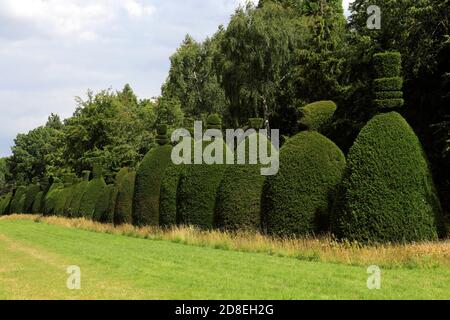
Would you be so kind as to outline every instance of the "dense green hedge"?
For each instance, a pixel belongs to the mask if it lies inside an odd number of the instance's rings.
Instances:
[[[138,226],[151,225],[159,226],[159,207],[161,183],[164,176],[165,170],[171,160],[172,145],[159,145],[148,152],[144,158],[137,171],[136,176],[135,192],[133,204],[133,223]]]
[[[184,165],[176,165],[171,162],[166,169],[164,177],[161,182],[160,201],[160,225],[166,227],[172,226],[177,224],[179,220],[177,213],[177,199],[178,189],[181,177],[184,173],[186,166]]]
[[[373,104],[377,109],[381,110],[390,109],[396,109],[402,107],[404,104],[404,100],[402,99],[375,99],[373,100]]]
[[[9,207],[12,197],[12,193],[8,193],[1,198],[0,203],[0,215],[5,215],[9,213]]]
[[[71,194],[73,194],[73,189],[74,191],[75,186],[71,185],[67,185],[62,189],[57,192],[56,197],[54,208],[54,214],[60,216],[67,216],[66,213],[66,209],[69,205],[68,202],[70,202]]]
[[[52,215],[56,214],[56,204],[58,200],[58,196],[60,191],[64,188],[64,184],[63,184],[59,182],[54,182],[49,189],[45,197],[44,204],[44,212],[42,212],[46,215]]]
[[[36,195],[34,202],[33,200],[32,213],[34,214],[38,214],[42,213],[43,207],[43,205],[44,191],[39,191]]]
[[[111,198],[114,191],[114,185],[107,185],[103,190],[96,203],[93,218],[94,221],[100,222],[109,223],[110,218]]]
[[[403,97],[403,92],[401,91],[378,91],[380,92],[375,92],[374,95],[375,99],[402,99]]]
[[[118,190],[117,197],[115,202],[114,221],[115,225],[125,224],[129,224],[133,223],[133,199],[135,187],[136,172],[128,172],[121,180]]]
[[[65,209],[65,215],[69,217],[81,217],[82,215],[80,209],[81,203],[83,196],[86,191],[88,184],[89,186],[89,181],[84,180],[76,184],[75,185],[73,189],[73,194],[68,204]]]
[[[13,214],[16,213],[23,213],[24,211],[24,207],[25,199],[27,188],[24,186],[19,186],[16,190],[12,199],[10,203],[9,213]]]
[[[183,224],[196,226],[209,229],[214,227],[214,215],[217,192],[225,170],[227,165],[219,164],[210,165],[206,164],[199,164],[197,165],[187,165],[186,170],[180,181],[180,186],[178,190],[178,210],[180,221]],[[203,150],[211,142],[203,142]],[[226,144],[224,141],[224,158],[226,153]],[[202,144],[202,140],[196,143]]]
[[[401,91],[402,89],[403,83],[403,79],[400,77],[392,77],[390,78],[381,78],[375,79],[373,84],[374,86],[374,91]]]
[[[302,129],[315,130],[319,131],[326,125],[330,123],[335,112],[336,112],[337,108],[336,104],[332,101],[318,101],[305,106],[299,110],[300,114],[299,125]]]
[[[428,164],[420,143],[412,129],[401,115],[395,112],[375,116],[361,131],[348,155],[348,165],[342,187],[342,195],[336,205],[336,210],[332,220],[333,230],[338,237],[357,241],[394,242],[433,240],[437,238],[439,232],[444,234],[444,227],[441,218],[439,199],[436,194]]]
[[[393,77],[398,76],[401,72],[401,54],[398,52],[387,52],[383,53],[379,53],[375,54],[373,58],[374,66],[374,70],[376,78]]]
[[[262,222],[263,230],[270,234],[279,235],[307,235],[326,230],[328,224],[330,196],[336,189],[341,180],[345,167],[345,158],[341,150],[331,141],[322,135],[314,131],[306,131],[298,134],[287,141],[280,151],[280,169],[277,175],[267,177],[263,188],[262,211]]]
[[[96,177],[89,182],[81,199],[79,210],[79,214],[83,217],[88,219],[92,219],[94,214],[96,204],[103,191],[106,186],[105,180],[101,177]]]
[[[36,195],[40,190],[40,186],[36,184],[32,184],[28,186],[27,189],[25,196],[24,209],[23,213],[32,213],[32,207],[36,197]]]
[[[228,230],[237,230],[241,229],[248,230],[259,230],[261,226],[261,196],[265,177],[261,175],[261,165],[244,164],[246,165],[235,165],[227,166],[217,194],[217,201],[215,211],[216,221],[217,227]],[[249,155],[249,141],[253,138],[251,136],[241,143],[245,143],[246,149],[246,160],[248,163]],[[260,134],[254,134],[255,142],[264,139],[267,143],[267,136]]]
[[[116,174],[114,186],[110,199],[110,203],[107,211],[103,218],[105,220],[102,222],[110,223],[114,223],[114,218],[116,202],[117,197],[119,190],[119,188],[123,180],[131,171],[129,168],[125,167],[120,169],[118,173]]]

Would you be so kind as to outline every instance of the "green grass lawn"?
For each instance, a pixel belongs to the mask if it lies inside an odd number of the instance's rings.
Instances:
[[[303,261],[297,259],[272,256],[265,254],[237,252],[122,236],[91,232],[22,220],[15,221],[1,220],[0,225],[0,299],[450,299],[450,269],[441,267],[426,269],[384,269],[382,275],[382,288],[378,290],[368,290],[366,284],[367,278],[366,267]],[[66,286],[66,267],[74,264],[81,268],[81,290],[69,290]]]

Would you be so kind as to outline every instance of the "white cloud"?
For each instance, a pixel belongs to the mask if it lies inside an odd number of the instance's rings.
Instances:
[[[123,0],[122,4],[125,9],[131,17],[141,17],[145,15],[149,15],[153,14],[156,9],[154,6],[150,5],[145,5],[142,3],[138,2],[135,0]]]

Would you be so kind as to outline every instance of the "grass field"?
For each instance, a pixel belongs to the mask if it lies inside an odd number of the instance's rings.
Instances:
[[[212,247],[181,244],[165,240],[146,239],[90,231],[36,222],[29,219],[0,219],[0,299],[450,299],[450,268],[447,264],[424,268],[408,267],[382,268],[381,290],[369,290],[366,285],[368,266],[303,260],[292,257],[283,257],[266,254],[217,249]],[[67,278],[66,267],[77,264],[81,269],[81,290],[68,290],[66,284]]]

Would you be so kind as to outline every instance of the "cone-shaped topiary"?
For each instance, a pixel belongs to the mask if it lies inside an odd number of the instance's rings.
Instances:
[[[120,169],[118,173],[116,174],[114,186],[111,196],[109,205],[108,210],[105,216],[103,217],[102,222],[109,223],[114,223],[114,218],[116,203],[117,196],[119,191],[119,187],[120,187],[123,180],[131,171],[129,168],[125,167]]]
[[[178,224],[177,211],[177,197],[180,180],[185,171],[186,165],[177,165],[170,163],[166,169],[164,177],[161,184],[160,199],[160,226],[167,227]]]
[[[83,171],[82,176],[82,181],[76,184],[73,189],[73,194],[66,206],[65,211],[65,216],[70,217],[82,217],[80,209],[82,199],[87,188],[89,184],[89,180],[91,173],[90,171]]]
[[[111,204],[111,197],[114,191],[114,185],[107,185],[103,190],[95,206],[95,209],[93,219],[95,221],[107,223],[109,223],[110,218],[108,217],[110,216],[109,212]]]
[[[426,159],[420,143],[412,129],[401,115],[395,112],[390,113],[377,115],[363,128],[350,151],[348,157],[348,165],[342,187],[342,194],[336,206],[332,221],[332,229],[338,237],[365,242],[402,242],[428,240],[436,239],[439,231],[445,233],[438,199]]]
[[[55,197],[56,197],[54,208],[54,214],[58,216],[65,216],[66,209],[68,206],[68,201],[70,201],[70,195],[73,194],[74,186],[67,183],[63,188],[59,190]]]
[[[36,195],[34,202],[33,201],[32,212],[34,214],[38,214],[42,213],[43,205],[42,206],[44,195],[44,191],[39,191]]]
[[[133,223],[133,199],[135,186],[136,172],[128,172],[123,178],[118,186],[118,191],[116,200],[115,204],[114,221],[114,225],[129,224]]]
[[[322,231],[328,226],[330,194],[334,192],[341,180],[345,166],[345,158],[341,150],[331,141],[319,133],[312,131],[306,131],[298,134],[287,141],[280,151],[280,167],[277,175],[267,177],[263,188],[262,211],[262,222],[263,230],[273,235],[306,235]]]
[[[25,196],[24,209],[24,213],[32,213],[32,207],[37,194],[40,190],[40,186],[36,184],[33,184],[28,186]]]
[[[204,163],[202,164],[190,165],[186,166],[186,170],[180,181],[180,186],[178,190],[178,197],[177,202],[179,217],[182,224],[198,226],[199,227],[209,229],[214,227],[214,215],[217,192],[225,170],[227,165],[221,164],[210,164]],[[211,142],[198,141],[194,143],[194,150],[196,145],[204,151],[217,145],[218,147],[223,148],[223,163],[225,163],[226,154],[228,149],[226,143],[222,140],[217,139]],[[219,129],[221,125],[214,125],[210,123],[217,123],[217,121],[211,121],[211,115],[208,119],[209,123],[207,128]]]
[[[171,161],[172,146],[167,144],[157,146],[149,151],[144,158],[139,167],[136,174],[136,178],[135,191],[133,205],[133,223],[139,226],[150,225],[159,226],[159,207],[161,183],[165,173],[166,168]]]
[[[47,215],[52,215],[56,214],[55,210],[57,201],[58,199],[59,192],[64,188],[64,184],[55,179],[55,181],[51,186],[45,197],[44,204],[44,214]]]
[[[92,219],[94,214],[96,204],[103,191],[103,189],[107,186],[102,176],[97,176],[89,182],[81,199],[80,206],[78,214],[87,219]]]
[[[267,136],[259,133],[254,133],[243,141],[241,143],[245,145],[247,164],[227,166],[217,194],[216,213],[216,222],[218,227],[228,230],[259,230],[261,225],[261,197],[265,176],[261,176],[261,167],[259,159],[257,164],[249,164],[248,159],[252,156],[258,160],[257,150],[249,148],[250,143],[259,143],[263,139],[269,147],[271,143],[267,138]],[[268,147],[269,153],[271,149]],[[256,154],[252,153],[256,150]]]
[[[374,66],[374,71],[376,78],[374,81],[374,96],[373,105],[377,111],[390,111],[402,107],[404,103],[402,90],[403,80],[400,76],[401,74],[401,56],[399,52],[387,52],[383,53],[374,54],[373,60]]]
[[[10,204],[10,213],[12,214],[19,213],[23,213],[24,209],[24,205],[27,188],[24,186],[19,186],[16,190]]]
[[[301,129],[314,130],[319,131],[325,127],[326,125],[330,123],[337,109],[336,104],[332,101],[319,101],[307,105],[300,109],[300,118],[298,122]]]
[[[1,198],[0,205],[0,215],[5,215],[9,213],[9,207],[12,197],[12,193],[9,193],[5,195]]]

